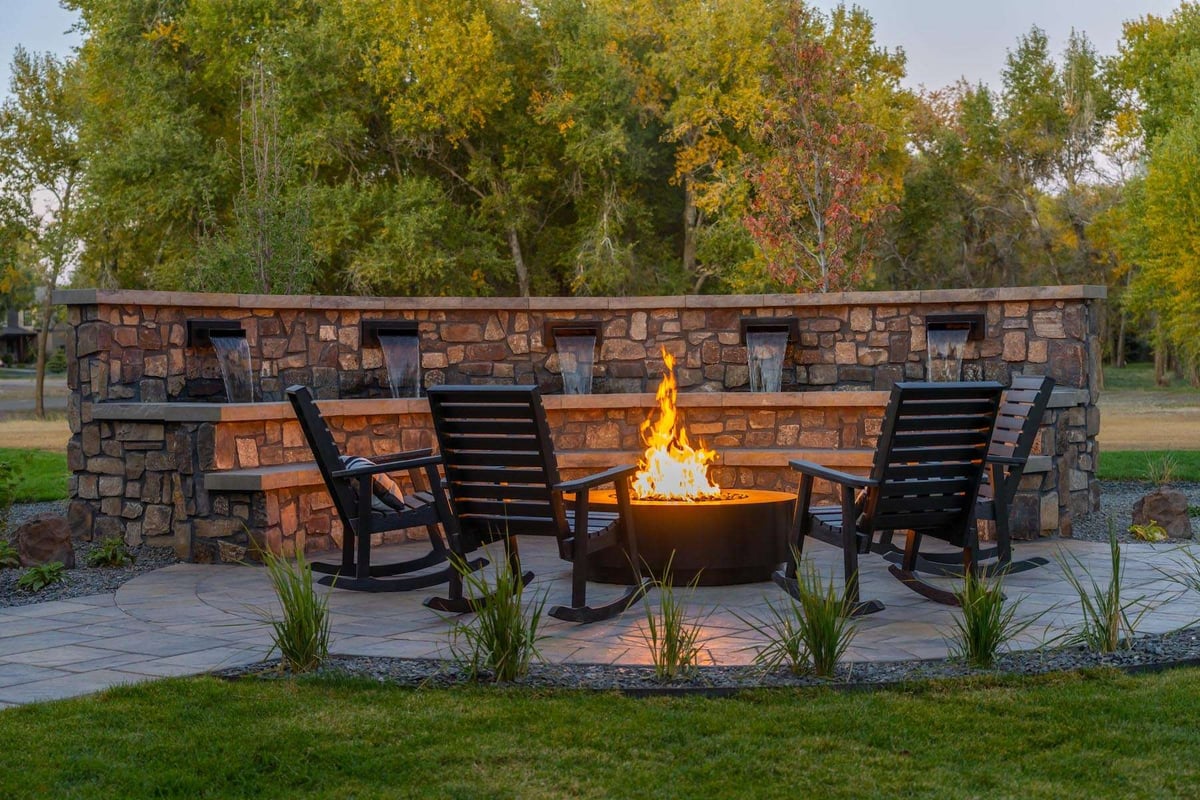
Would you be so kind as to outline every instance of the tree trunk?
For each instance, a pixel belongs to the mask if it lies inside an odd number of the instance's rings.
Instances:
[[[1167,347],[1160,323],[1156,318],[1154,325],[1154,363],[1155,383],[1159,386],[1166,386],[1168,382],[1167,375]]]
[[[517,274],[519,293],[521,297],[528,297],[530,293],[529,277],[522,251],[518,233],[515,227],[509,226],[508,231],[509,242]]]
[[[692,179],[690,175],[684,177],[684,197],[683,220],[684,235],[683,250],[683,267],[687,275],[694,275],[696,270],[697,244],[697,233],[701,214],[695,204],[695,198]]]
[[[1126,366],[1126,358],[1125,354],[1126,340],[1127,312],[1122,308],[1117,332],[1114,362],[1115,366],[1120,368]]]
[[[35,380],[35,415],[37,419],[45,419],[44,386],[48,337],[52,315],[52,299],[53,285],[46,288],[46,296],[43,304],[37,339],[36,375]]]

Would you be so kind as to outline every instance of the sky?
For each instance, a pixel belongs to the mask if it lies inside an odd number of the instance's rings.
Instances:
[[[1101,55],[1115,53],[1123,21],[1151,14],[1165,16],[1179,5],[1179,0],[858,0],[857,4],[869,12],[876,23],[876,41],[884,47],[903,47],[907,57],[909,87],[939,88],[956,82],[960,76],[998,89],[1006,51],[1014,47],[1018,37],[1036,25],[1047,31],[1053,51],[1060,54],[1072,27],[1085,31]],[[31,50],[67,54],[80,42],[79,34],[69,32],[76,15],[61,8],[56,0],[0,0],[0,92],[8,94],[9,66],[17,43]],[[835,0],[816,0],[816,4],[827,9],[837,5]]]

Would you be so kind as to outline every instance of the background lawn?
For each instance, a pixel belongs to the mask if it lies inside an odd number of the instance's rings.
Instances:
[[[52,452],[17,448],[0,448],[0,461],[9,463],[12,467],[15,480],[14,503],[24,503],[49,501],[67,498],[67,483],[69,476],[65,453]]]
[[[361,681],[170,680],[110,691],[97,697],[0,710],[0,739],[6,746],[0,765],[0,795],[6,798],[397,797],[464,798],[670,798],[1055,797],[1193,797],[1200,780],[1200,729],[1194,723],[1200,700],[1200,671],[1182,670],[1139,678],[1107,673],[867,692],[800,690],[750,693],[731,699],[672,698],[632,699],[611,694],[474,688],[407,690]]]

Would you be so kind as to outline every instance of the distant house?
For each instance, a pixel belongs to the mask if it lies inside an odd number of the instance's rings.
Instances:
[[[7,365],[23,363],[33,358],[36,353],[36,345],[37,331],[33,328],[25,325],[25,311],[11,308],[5,312],[5,324],[3,330],[0,334],[0,358]]]

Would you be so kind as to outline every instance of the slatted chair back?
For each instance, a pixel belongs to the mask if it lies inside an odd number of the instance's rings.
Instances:
[[[994,486],[990,480],[985,480],[980,489],[980,501],[998,500],[1008,503],[1015,493],[1023,471],[1024,462],[1029,458],[1046,408],[1056,381],[1050,376],[1014,376],[1010,387],[1004,392],[988,452],[988,458],[1011,459],[1021,463],[1013,468],[998,470],[1000,486]]]
[[[900,383],[894,386],[880,436],[871,476],[878,484],[867,493],[862,520],[869,534],[874,531],[910,530],[963,546],[971,519],[1003,387],[995,382],[965,383]]]
[[[330,493],[339,515],[345,525],[354,526],[357,516],[357,494],[349,480],[332,477],[332,473],[343,468],[340,451],[329,428],[316,406],[309,389],[303,386],[292,386],[287,389],[286,393],[292,405],[305,437],[312,451],[325,484]]]
[[[436,386],[427,391],[447,487],[462,534],[483,543],[510,534],[554,535],[561,539],[570,536],[561,494],[553,490],[560,480],[550,432],[539,390],[536,386]]]

